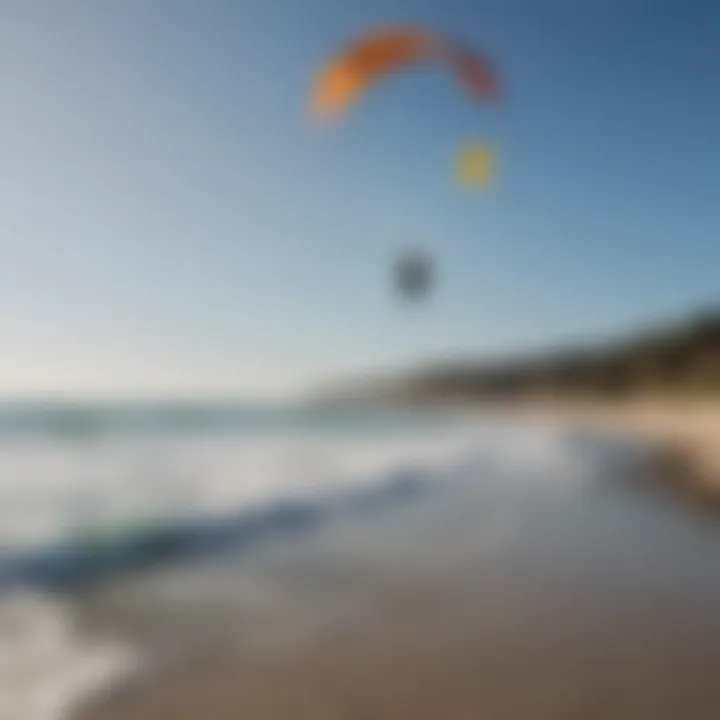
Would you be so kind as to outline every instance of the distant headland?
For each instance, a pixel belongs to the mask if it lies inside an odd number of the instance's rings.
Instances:
[[[326,400],[425,402],[501,402],[548,398],[610,401],[655,398],[720,398],[720,306],[667,325],[627,334],[620,338],[548,351],[514,355],[490,361],[441,362],[376,378],[350,379],[322,394]]]

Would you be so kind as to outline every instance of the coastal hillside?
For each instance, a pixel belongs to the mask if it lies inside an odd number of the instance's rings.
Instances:
[[[603,342],[485,361],[454,363],[439,363],[396,376],[344,387],[342,394],[346,397],[411,401],[438,400],[518,400],[540,397],[623,399],[638,396],[720,396],[720,307],[678,322]]]

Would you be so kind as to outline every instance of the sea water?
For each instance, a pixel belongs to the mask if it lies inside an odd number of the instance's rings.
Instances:
[[[517,508],[540,507],[543,498],[561,496],[642,461],[643,449],[611,437],[602,439],[547,424],[538,426],[495,416],[370,409],[196,405],[114,406],[17,404],[0,410],[0,634],[5,654],[0,659],[0,696],[6,704],[0,716],[8,719],[67,718],[77,703],[135,673],[161,643],[160,630],[171,603],[185,612],[200,589],[216,588],[215,596],[240,598],[251,586],[263,611],[288,594],[267,592],[270,568],[284,567],[284,577],[306,573],[314,597],[305,604],[324,622],[333,612],[317,598],[322,574],[316,559],[336,555],[322,567],[350,568],[369,563],[397,577],[429,567],[444,567],[493,548],[534,521],[518,519]],[[224,577],[247,578],[262,565],[263,582],[218,590],[217,570],[211,583],[198,573],[221,557]],[[117,623],[126,637],[88,636],[85,612],[103,617],[105,630],[113,627],[109,610],[116,598],[115,614],[136,622]],[[202,615],[211,615],[212,597],[192,606]],[[297,625],[301,604],[297,593],[293,601],[293,622]],[[474,532],[448,542],[465,525]],[[181,580],[188,567],[195,581]],[[83,602],[94,593],[104,602]],[[157,633],[136,630],[144,623]],[[32,679],[18,685],[17,675]],[[309,537],[325,538],[314,546]]]

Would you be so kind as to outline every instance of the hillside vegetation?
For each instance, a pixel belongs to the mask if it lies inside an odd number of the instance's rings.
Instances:
[[[401,378],[388,379],[375,385],[370,394],[386,398],[409,400],[455,399],[462,400],[506,400],[549,396],[615,399],[643,396],[671,395],[720,397],[720,310],[713,310],[680,323],[600,345],[573,348],[489,362],[449,363],[426,368]]]

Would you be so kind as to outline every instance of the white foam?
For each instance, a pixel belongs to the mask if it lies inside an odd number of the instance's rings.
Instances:
[[[53,543],[84,527],[105,527],[137,520],[231,513],[278,498],[321,494],[353,486],[382,483],[401,468],[410,467],[439,474],[459,464],[480,480],[490,481],[494,471],[506,482],[509,476],[533,482],[578,481],[591,464],[596,467],[606,451],[593,458],[568,442],[567,433],[558,428],[512,427],[488,423],[422,437],[348,437],[289,434],[285,435],[205,437],[107,438],[91,443],[80,444],[38,439],[32,442],[0,445],[0,551],[14,552]]]
[[[80,704],[100,694],[137,671],[139,664],[137,659],[129,649],[115,642],[89,643],[79,637],[67,608],[57,601],[34,594],[20,593],[4,596],[0,601],[0,717],[4,720],[65,720]]]

